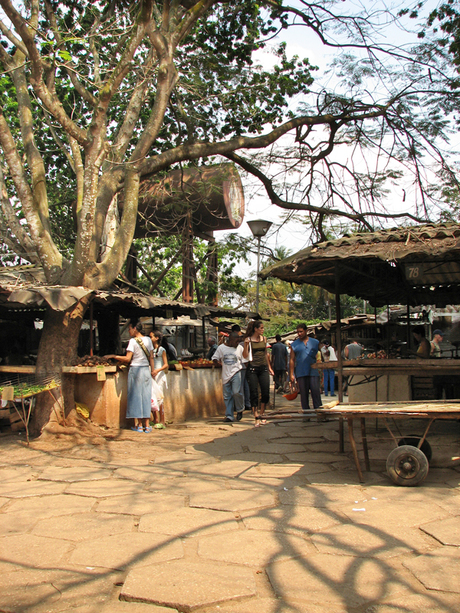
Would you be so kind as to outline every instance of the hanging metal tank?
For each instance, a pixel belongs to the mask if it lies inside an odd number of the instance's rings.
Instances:
[[[135,234],[136,239],[159,233],[174,234],[183,232],[186,227],[196,236],[211,237],[213,231],[237,229],[242,224],[244,216],[244,194],[240,176],[233,164],[221,164],[206,167],[179,169],[170,172],[160,179],[156,178],[143,180],[140,187],[138,221]],[[124,206],[121,200],[119,207]]]

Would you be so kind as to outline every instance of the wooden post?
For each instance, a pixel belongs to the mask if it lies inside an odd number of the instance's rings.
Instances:
[[[217,250],[215,243],[209,242],[207,253],[207,280],[208,284],[207,297],[206,301],[208,305],[218,306],[218,295],[217,291],[218,277],[218,257]]]
[[[348,422],[348,427],[350,443],[351,447],[360,482],[364,482],[363,476],[359,460],[356,444],[353,433],[353,418],[349,416],[347,420]]]
[[[93,328],[93,302],[91,302],[90,305],[90,356],[92,357],[94,353],[94,349]]]
[[[341,404],[343,401],[343,364],[342,353],[341,330],[341,311],[339,287],[338,267],[336,265],[335,274],[335,281],[336,291],[335,295],[336,309],[336,337],[337,349],[338,371],[338,399]]]
[[[336,311],[336,336],[337,348],[338,372],[338,397],[339,403],[343,403],[343,366],[342,353],[341,330],[341,316],[340,293],[340,287],[338,266],[336,264],[335,271],[335,289]],[[340,453],[344,453],[344,437],[343,426],[344,422],[343,417],[339,417],[339,449]]]
[[[185,246],[182,270],[182,302],[189,303],[193,302],[193,238],[191,222],[191,215],[189,214],[184,234],[184,242]]]
[[[202,344],[204,352],[204,357],[206,357],[207,341],[206,336],[206,332],[205,317],[202,317]]]

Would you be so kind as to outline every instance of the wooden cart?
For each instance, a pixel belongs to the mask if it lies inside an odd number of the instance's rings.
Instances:
[[[361,434],[366,471],[370,469],[365,420],[370,417],[382,419],[396,446],[388,456],[386,465],[389,476],[396,484],[406,486],[413,486],[422,482],[427,477],[431,455],[431,448],[426,438],[431,427],[435,420],[440,419],[456,420],[460,419],[460,401],[432,401],[428,402],[373,403],[354,405],[338,405],[317,410],[318,415],[330,415],[346,419],[348,424],[349,437],[353,455],[360,482],[364,481],[354,436],[354,420],[359,418],[361,427]],[[407,419],[409,418],[428,420],[422,434],[396,437],[388,420]]]

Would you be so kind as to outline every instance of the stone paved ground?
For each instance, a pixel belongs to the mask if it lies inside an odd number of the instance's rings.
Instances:
[[[148,435],[125,431],[83,441],[67,437],[34,441],[28,449],[17,435],[0,436],[0,612],[151,613],[194,611],[201,613],[460,613],[460,423],[451,421],[434,424],[430,438],[434,454],[427,480],[417,488],[396,487],[385,475],[385,459],[392,447],[386,433],[369,423],[369,439],[372,473],[365,473],[366,483],[359,484],[348,446],[345,454],[338,453],[338,422],[304,421],[295,403],[276,401],[280,412],[266,426],[255,429],[246,413],[242,422],[230,426],[216,419],[177,425]],[[410,433],[419,431],[420,422],[406,425]]]

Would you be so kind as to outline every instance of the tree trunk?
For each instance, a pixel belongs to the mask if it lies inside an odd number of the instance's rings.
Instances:
[[[73,377],[69,376],[62,377],[61,366],[72,365],[77,357],[78,337],[85,312],[89,304],[89,300],[82,300],[69,310],[62,312],[48,308],[44,320],[44,324],[37,357],[36,374],[37,380],[54,377],[61,380],[60,401],[64,407],[64,418],[75,407]],[[36,435],[41,433],[42,429],[49,421],[55,403],[51,394],[38,394],[32,422],[31,432]]]

